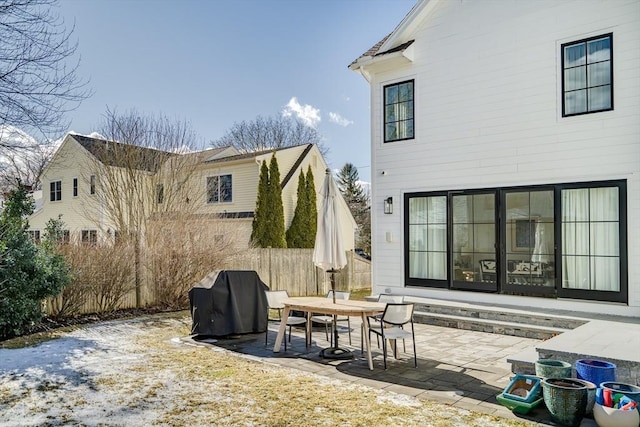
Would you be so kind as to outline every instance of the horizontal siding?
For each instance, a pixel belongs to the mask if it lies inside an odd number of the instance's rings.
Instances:
[[[371,69],[372,165],[374,218],[374,280],[377,287],[402,285],[404,279],[402,247],[402,195],[407,192],[445,190],[614,179],[628,179],[630,304],[640,307],[640,267],[636,261],[640,256],[640,230],[635,219],[640,211],[639,189],[640,161],[640,7],[637,1],[564,1],[508,2],[487,0],[483,1],[440,2],[432,14],[416,27],[414,47],[414,61],[389,69]],[[614,111],[565,118],[561,116],[561,98],[560,47],[562,43],[613,32],[614,90]],[[384,144],[382,140],[382,89],[384,85],[415,78],[416,139]],[[394,196],[394,215],[382,215],[382,199]],[[386,232],[394,233],[394,242],[386,242]]]

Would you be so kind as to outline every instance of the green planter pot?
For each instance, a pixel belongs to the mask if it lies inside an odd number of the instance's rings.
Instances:
[[[535,364],[535,372],[536,376],[543,378],[572,378],[572,366],[570,363],[558,360],[544,359],[539,359]]]
[[[546,378],[542,380],[543,394],[543,399],[550,413],[552,420],[565,426],[575,427],[579,426],[585,414],[588,400],[588,387],[583,383],[570,378]]]

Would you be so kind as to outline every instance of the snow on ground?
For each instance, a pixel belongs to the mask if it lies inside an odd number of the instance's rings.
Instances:
[[[127,321],[102,323],[81,328],[61,338],[24,349],[0,349],[0,426],[14,426],[71,423],[80,420],[91,420],[92,425],[144,424],[156,418],[156,414],[129,410],[120,403],[121,396],[113,396],[113,392],[105,393],[94,381],[102,376],[123,375],[135,364],[144,363],[132,338],[143,333],[144,322]]]

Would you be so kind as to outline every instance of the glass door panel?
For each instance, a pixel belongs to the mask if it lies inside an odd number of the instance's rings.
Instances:
[[[453,276],[452,287],[460,289],[497,291],[496,226],[496,212],[495,193],[488,194],[472,194],[452,195],[452,224],[453,228],[452,245]]]
[[[408,280],[414,284],[428,283],[437,286],[446,287],[447,272],[447,196],[410,197],[408,203],[409,208],[408,215],[408,265],[407,270]]]
[[[504,279],[502,288],[507,290],[530,293],[553,293],[555,289],[555,271],[554,202],[554,190],[539,190],[537,191],[511,191],[505,193],[505,221],[503,233],[505,238],[504,249],[505,259],[503,271]]]
[[[620,248],[619,191],[618,187],[601,187],[593,188],[566,189],[561,191],[562,216],[562,289],[609,291],[619,292],[621,283],[620,264]]]

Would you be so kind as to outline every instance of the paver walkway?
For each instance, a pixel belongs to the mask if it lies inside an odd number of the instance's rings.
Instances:
[[[543,403],[526,415],[516,415],[498,403],[495,398],[508,384],[512,375],[507,357],[541,341],[533,339],[456,329],[420,324],[415,324],[418,368],[414,368],[410,339],[406,341],[408,353],[403,353],[400,345],[400,360],[395,360],[389,352],[387,371],[383,369],[382,351],[377,348],[375,336],[371,336],[375,370],[368,370],[366,359],[360,352],[360,322],[352,317],[351,322],[353,345],[349,345],[346,329],[340,324],[340,347],[354,350],[355,359],[344,361],[333,361],[320,358],[319,351],[330,345],[325,339],[324,328],[314,328],[311,347],[305,347],[304,330],[295,328],[286,353],[282,347],[280,354],[272,351],[277,331],[278,323],[269,323],[269,343],[265,346],[265,334],[253,334],[234,337],[217,341],[213,345],[283,366],[429,400],[448,404],[460,408],[488,413],[507,418],[520,418],[538,422],[544,425],[553,425]],[[592,419],[585,418],[581,426],[596,426]]]

